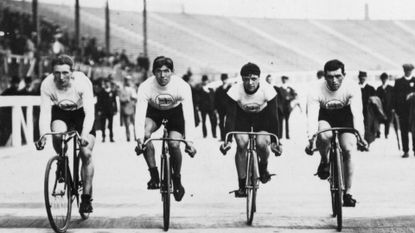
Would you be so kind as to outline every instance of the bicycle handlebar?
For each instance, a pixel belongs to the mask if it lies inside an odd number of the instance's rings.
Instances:
[[[145,148],[148,143],[152,141],[176,141],[184,143],[187,147],[188,145],[188,143],[193,141],[183,140],[185,139],[180,139],[164,138],[150,138],[146,140],[143,144],[143,148]]]
[[[313,144],[314,145],[318,135],[325,132],[331,131],[331,132],[335,131],[340,132],[349,132],[354,134],[358,141],[357,143],[360,144],[365,144],[360,134],[356,129],[348,127],[335,127],[327,129],[326,129],[319,131],[313,135],[309,142],[309,144],[306,148],[306,150],[305,150],[307,154],[312,155],[315,150],[316,152],[317,148],[313,148]],[[366,146],[363,147],[365,147],[364,150],[367,150]]]
[[[278,138],[275,134],[271,133],[266,133],[268,132],[263,133],[253,132],[235,131],[231,131],[227,133],[225,137],[225,142],[230,142],[229,137],[233,135],[240,135],[238,134],[247,135],[261,135],[274,137],[277,143],[279,142]]]
[[[71,131],[63,132],[52,132],[46,133],[41,136],[38,141],[35,142],[35,145],[38,150],[41,150],[45,147],[41,145],[40,146],[40,142],[49,135],[63,136],[67,136],[68,138],[64,141],[67,142],[74,137],[77,137],[77,143],[82,146],[87,146],[88,144],[89,143],[84,144],[82,143],[81,138],[79,134],[76,130],[69,130]]]
[[[75,137],[73,136],[77,136],[79,139],[80,137],[79,133],[75,130],[69,130],[71,131],[63,132],[52,132],[46,133],[39,138],[39,140],[40,140],[49,135],[58,135],[63,136],[65,135],[69,137],[70,138]]]

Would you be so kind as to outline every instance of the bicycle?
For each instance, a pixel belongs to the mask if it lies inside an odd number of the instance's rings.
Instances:
[[[252,225],[254,214],[256,211],[256,201],[257,191],[259,188],[259,180],[260,176],[259,169],[259,162],[258,157],[256,151],[256,137],[260,135],[274,137],[278,145],[278,138],[275,134],[269,133],[260,133],[254,132],[252,126],[250,132],[232,131],[227,133],[225,138],[225,142],[230,142],[229,138],[233,135],[238,135],[242,134],[244,135],[248,135],[249,139],[247,148],[247,152],[246,163],[247,163],[246,170],[246,181],[245,188],[247,196],[246,200],[246,204],[247,224]],[[221,152],[225,155],[226,151],[230,149],[230,147]],[[276,174],[270,174],[272,176]],[[232,191],[231,193],[236,191]]]
[[[167,142],[171,141],[175,141],[183,143],[187,146],[190,141],[182,139],[176,139],[168,138],[168,132],[166,126],[169,120],[163,119],[162,122],[163,130],[163,134],[162,138],[149,138],[143,143],[143,147],[140,151],[138,148],[135,149],[138,156],[139,155],[144,152],[148,143],[152,141],[162,141],[161,164],[160,166],[161,170],[160,189],[161,197],[163,204],[163,227],[164,231],[168,231],[170,222],[170,204],[172,189],[172,172],[170,156],[168,144]],[[191,157],[194,157],[190,153],[186,151]]]
[[[338,137],[340,132],[348,132],[353,133],[356,137],[358,141],[358,146],[365,145],[363,141],[361,136],[357,130],[353,128],[343,127],[335,127],[323,130],[322,130],[313,135],[310,141],[310,143],[306,148],[306,154],[312,155],[317,149],[313,147],[318,135],[322,133],[330,131],[333,132],[333,136],[331,139],[329,153],[330,174],[328,180],[330,184],[331,201],[332,207],[333,217],[337,217],[337,231],[341,232],[342,228],[342,216],[343,194],[345,190],[344,179],[343,160],[343,156]],[[362,148],[363,151],[367,148]]]
[[[80,150],[80,146],[87,146],[85,145],[81,145],[79,134],[74,130],[61,133],[45,133],[38,141],[49,135],[60,136],[62,140],[60,153],[50,158],[46,166],[44,185],[44,197],[46,210],[49,222],[53,230],[58,233],[63,233],[67,231],[71,218],[72,204],[75,199],[79,210],[79,197],[83,190],[83,182],[80,175],[79,164],[80,156],[79,158],[78,151]],[[71,174],[69,159],[66,153],[69,141],[73,139],[73,177]],[[80,212],[80,216],[84,220],[89,218],[89,213],[84,213]],[[37,150],[42,150],[44,147],[38,147],[38,143],[36,143]]]

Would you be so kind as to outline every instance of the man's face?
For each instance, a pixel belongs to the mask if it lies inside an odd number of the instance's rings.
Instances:
[[[172,73],[172,70],[171,70],[167,67],[164,65],[162,67],[158,68],[154,71],[154,74],[158,83],[162,86],[166,86],[170,81]]]
[[[71,83],[72,76],[72,72],[69,65],[65,64],[63,65],[55,65],[53,68],[54,81],[58,89],[63,89],[69,87]]]
[[[360,76],[358,77],[359,81],[359,84],[362,84],[366,81],[367,77],[365,76]]]
[[[331,91],[335,91],[339,89],[341,85],[344,78],[344,74],[342,72],[341,68],[338,69],[334,71],[327,71],[325,75],[325,79],[328,87]]]
[[[412,69],[404,69],[404,73],[406,77],[410,77],[412,73]]]
[[[266,78],[266,82],[270,84],[272,84],[272,77],[271,76],[267,76]]]
[[[251,75],[247,76],[242,76],[243,85],[245,90],[245,91],[249,92],[253,92],[254,91],[258,88],[259,84],[259,76],[257,75]]]

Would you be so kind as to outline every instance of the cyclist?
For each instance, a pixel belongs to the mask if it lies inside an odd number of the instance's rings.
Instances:
[[[94,114],[94,101],[92,84],[88,77],[82,72],[73,71],[74,61],[67,55],[60,55],[52,60],[52,73],[45,78],[41,85],[41,99],[39,125],[41,135],[51,131],[54,132],[64,132],[74,129],[80,134],[81,139],[80,157],[82,161],[81,173],[84,184],[83,194],[81,196],[80,212],[89,213],[93,211],[91,202],[92,188],[92,184],[94,173],[94,165],[92,159],[92,151],[95,143]],[[56,152],[59,153],[61,149],[61,142],[60,137],[53,137],[53,145]],[[46,143],[46,137],[44,137],[35,144],[38,149],[42,149]]]
[[[154,76],[150,77],[140,85],[137,94],[136,131],[137,137],[137,153],[141,153],[143,149],[143,142],[152,136],[150,135],[160,127],[163,119],[168,119],[167,127],[169,138],[178,139],[186,138],[190,139],[194,138],[194,116],[192,96],[190,85],[177,76],[173,74],[174,68],[172,59],[164,56],[159,56],[154,60],[152,69]],[[179,142],[168,142],[172,165],[173,194],[176,201],[181,201],[184,195],[185,190],[181,183],[181,171],[182,157]],[[160,185],[159,175],[154,153],[154,147],[150,141],[143,152],[149,169],[151,179],[147,184],[147,189],[158,189]],[[194,156],[196,150],[190,142],[186,147],[186,151],[190,156]]]
[[[308,127],[307,132],[309,140],[311,140],[312,135],[318,131],[334,127],[349,127],[357,129],[360,134],[364,136],[364,130],[362,110],[361,91],[359,86],[352,80],[345,77],[345,73],[344,64],[338,60],[329,60],[324,67],[324,79],[318,80],[315,87],[310,88],[310,90],[307,101],[307,119]],[[343,205],[347,207],[354,207],[357,201],[352,197],[351,192],[353,173],[352,155],[356,150],[356,146],[357,142],[355,137],[352,133],[342,132],[339,138],[344,157],[344,166],[345,186],[344,201]],[[332,132],[327,132],[320,135],[317,140],[316,145],[321,155],[321,161],[318,167],[317,175],[323,180],[328,178],[330,173],[328,154]],[[365,148],[367,147],[367,143],[363,141],[364,145],[359,145]]]
[[[242,79],[242,83],[240,82],[231,87],[227,93],[230,105],[228,109],[225,125],[225,132],[235,131],[251,131],[251,125],[255,132],[270,132],[277,135],[278,129],[278,118],[276,106],[276,91],[270,84],[260,79],[260,69],[255,63],[247,63],[241,68],[240,73]],[[259,159],[260,181],[265,184],[272,178],[267,169],[269,153],[268,145],[271,143],[271,149],[278,157],[281,153],[281,146],[276,143],[273,137],[270,142],[270,136],[257,136],[257,151]],[[248,135],[236,135],[235,138],[237,146],[235,160],[239,184],[239,188],[235,193],[235,197],[246,197],[245,189],[246,175],[246,155],[248,143]],[[230,148],[230,142],[224,142],[219,149],[224,153]]]

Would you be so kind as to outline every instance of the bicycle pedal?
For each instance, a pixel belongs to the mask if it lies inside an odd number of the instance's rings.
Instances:
[[[235,193],[239,190],[232,190],[234,191],[230,191],[229,194]]]
[[[270,174],[270,177],[278,175],[276,174]]]

